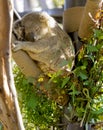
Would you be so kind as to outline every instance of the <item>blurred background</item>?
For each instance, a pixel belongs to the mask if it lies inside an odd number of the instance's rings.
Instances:
[[[84,6],[86,1],[87,0],[13,0],[14,2],[14,7],[17,12],[22,16],[27,13],[30,12],[34,11],[39,12],[37,11],[41,12],[39,11],[45,11],[50,15],[59,19],[60,21],[62,18],[63,11],[67,9],[68,8],[76,6]]]

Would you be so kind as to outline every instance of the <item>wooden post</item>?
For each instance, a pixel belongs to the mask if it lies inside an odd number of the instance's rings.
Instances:
[[[64,9],[65,10],[72,7],[80,6],[84,6],[86,2],[86,0],[65,0]]]
[[[24,126],[23,125],[22,120],[18,103],[16,92],[13,79],[11,65],[11,46],[10,44],[11,40],[11,33],[13,12],[13,8],[10,0],[0,0],[0,120],[3,125],[3,129],[6,130],[24,130]]]
[[[79,37],[83,39],[87,39],[90,38],[93,33],[93,28],[97,26],[94,25],[96,25],[96,21],[95,23],[96,20],[95,17],[98,12],[101,8],[103,3],[103,0],[87,0],[84,11],[81,21],[78,33]]]

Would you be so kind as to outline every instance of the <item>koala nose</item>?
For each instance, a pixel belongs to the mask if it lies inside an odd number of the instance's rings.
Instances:
[[[26,34],[25,38],[27,41],[31,41],[31,42],[35,41],[35,36],[33,32],[30,32]]]

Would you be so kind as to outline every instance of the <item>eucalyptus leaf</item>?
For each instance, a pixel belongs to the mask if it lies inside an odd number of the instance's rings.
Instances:
[[[68,82],[70,79],[70,77],[66,77],[63,81],[61,87],[61,88],[65,87],[65,86]]]
[[[29,108],[33,109],[37,106],[39,102],[38,103],[38,98],[34,95],[32,94],[30,98],[29,96],[28,107],[31,107]]]
[[[79,71],[79,77],[80,75],[81,79],[86,80],[88,77],[86,72],[85,71],[81,71],[80,73]]]
[[[103,114],[103,108],[98,109],[100,110],[92,111],[93,115],[94,114],[98,115]]]
[[[98,48],[97,47],[92,45],[88,45],[87,48],[87,52],[97,52],[98,50]]]

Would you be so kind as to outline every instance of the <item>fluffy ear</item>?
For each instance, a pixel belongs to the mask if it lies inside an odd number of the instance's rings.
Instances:
[[[40,22],[47,22],[49,20],[48,15],[46,12],[42,12],[40,15]]]
[[[56,26],[56,22],[50,15],[45,12],[42,12],[40,15],[40,21],[46,23],[49,28],[54,28]]]

